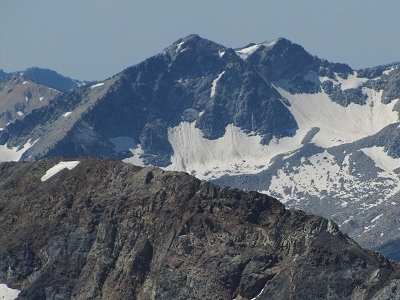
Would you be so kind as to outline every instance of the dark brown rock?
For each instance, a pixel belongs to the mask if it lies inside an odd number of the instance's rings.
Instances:
[[[218,187],[183,173],[167,172],[154,168],[142,168],[115,161],[82,158],[79,165],[71,170],[64,169],[43,183],[40,178],[61,160],[54,158],[36,162],[0,163],[0,281],[21,290],[20,299],[250,299],[368,299],[375,297],[396,295],[399,278],[399,266],[377,253],[361,249],[355,242],[341,232],[333,222],[301,211],[288,210],[278,201],[266,195],[224,187]]]

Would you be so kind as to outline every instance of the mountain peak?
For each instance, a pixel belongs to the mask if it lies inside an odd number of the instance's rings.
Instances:
[[[208,49],[212,51],[216,49],[225,48],[225,47],[214,42],[210,40],[203,38],[196,34],[191,34],[187,36],[179,39],[175,42],[168,48],[166,49],[170,52],[180,53],[189,49],[206,50]]]

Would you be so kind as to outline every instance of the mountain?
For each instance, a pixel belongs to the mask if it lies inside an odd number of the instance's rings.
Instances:
[[[399,298],[400,264],[392,262],[376,252],[362,249],[331,221],[293,209],[286,209],[280,202],[264,194],[217,186],[184,173],[163,171],[157,168],[143,168],[118,161],[81,158],[72,161],[51,158],[34,162],[9,162],[0,164],[0,228],[0,281],[20,291],[18,299],[256,299],[392,299]]]
[[[13,76],[0,81],[0,127],[3,128],[17,119],[22,119],[27,115],[31,113],[34,109],[47,105],[49,101],[56,97],[61,92],[52,88],[34,82],[25,77],[26,76]]]
[[[400,260],[400,225],[397,216],[400,212],[400,180],[399,119],[400,67],[395,64],[360,70],[354,70],[346,64],[329,62],[308,53],[303,47],[283,38],[258,44],[251,44],[239,49],[231,49],[193,34],[177,41],[160,53],[99,83],[79,87],[56,98],[48,104],[7,125],[1,133],[0,157],[12,157],[12,160],[31,161],[54,156],[115,158],[138,165],[152,165],[171,170],[183,171],[218,184],[250,190],[257,190],[272,195],[289,207],[298,208],[333,220],[348,234],[364,247],[380,250],[392,259]]]
[[[7,77],[8,75],[9,77],[9,74],[3,71],[5,70],[1,69],[0,70],[0,80],[2,80],[2,79]]]
[[[26,77],[40,84],[43,84],[61,91],[65,92],[70,91],[75,88],[85,83],[78,80],[75,80],[57,73],[57,72],[52,70],[35,67],[31,67],[22,72]]]
[[[64,76],[60,74],[53,70],[35,67],[32,67],[25,70],[16,72],[7,73],[0,69],[0,80],[11,77],[20,75],[25,77],[27,79],[39,84],[47,86],[63,92],[67,92],[72,90],[77,87],[86,84],[90,84],[93,82],[81,81]]]

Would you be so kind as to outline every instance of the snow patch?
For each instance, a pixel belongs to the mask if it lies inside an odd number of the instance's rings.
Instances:
[[[40,103],[44,98],[45,97],[40,97],[39,99]]]
[[[0,300],[12,300],[17,299],[18,295],[21,292],[18,290],[10,288],[5,284],[0,284]]]
[[[144,152],[142,149],[140,144],[137,144],[135,148],[129,148],[129,149],[133,155],[132,157],[127,158],[123,159],[123,162],[128,163],[139,166],[143,166],[145,165],[142,159],[141,160],[141,156]]]
[[[400,159],[396,159],[389,156],[388,156],[384,150],[384,147],[380,147],[374,146],[375,147],[365,148],[360,149],[375,162],[376,166],[389,173],[392,173],[395,169],[400,167]]]
[[[29,81],[25,81],[24,80],[23,85],[27,84],[31,84],[30,83]]]
[[[338,84],[341,84],[341,89],[344,90],[345,90],[353,88],[357,88],[363,83],[364,83],[370,79],[366,78],[361,78],[357,77],[357,72],[353,73],[355,74],[349,74],[347,78],[348,79],[344,79],[339,76],[335,73],[336,77],[336,80]]]
[[[47,180],[62,170],[66,168],[67,168],[70,170],[71,170],[77,166],[80,162],[81,161],[70,161],[66,162],[61,162],[54,166],[48,170],[47,170],[46,174],[41,177],[41,181],[43,182]]]
[[[180,50],[182,46],[185,42],[183,42],[185,41],[181,42],[177,45],[176,50],[176,52],[180,52],[178,51]]]
[[[253,134],[247,134],[232,124],[227,125],[225,135],[215,140],[210,140],[203,137],[201,130],[195,127],[195,123],[181,122],[178,126],[168,129],[168,138],[175,153],[171,158],[172,164],[165,168],[169,170],[185,171],[189,173],[196,173],[196,177],[203,179],[217,178],[225,174],[253,174],[258,173],[267,168],[272,158],[281,153],[288,153],[301,147],[301,141],[303,137],[297,135],[293,137],[287,137],[279,139],[273,138],[268,145],[261,145],[261,136]]]
[[[274,40],[267,42],[262,43],[262,45],[263,45],[267,47],[272,47],[277,43],[279,39],[275,39],[277,40]]]
[[[91,90],[92,89],[103,86],[104,84],[104,82],[100,83],[98,83],[91,86]]]
[[[384,75],[388,75],[394,70],[398,67],[396,66],[394,66],[390,68],[389,69],[384,71],[383,74]]]
[[[327,148],[355,141],[367,136],[373,135],[388,125],[394,123],[398,122],[398,116],[396,111],[393,111],[393,107],[399,101],[393,101],[389,104],[384,104],[380,101],[382,92],[377,92],[368,88],[363,88],[363,92],[368,96],[367,105],[361,105],[352,103],[345,107],[331,100],[325,92],[321,92],[314,94],[297,94],[293,95],[280,87],[276,87],[280,94],[289,101],[291,107],[287,107],[294,117],[299,127],[296,135],[300,135],[304,136],[312,127],[319,127],[320,131],[314,136],[312,142],[321,147]]]
[[[25,114],[23,112],[19,111],[17,111],[17,113],[19,116],[23,116]]]
[[[67,112],[63,114],[63,117],[67,117],[73,112],[69,111],[71,112]]]
[[[218,53],[221,58],[222,58],[225,53],[225,50],[220,50]]]
[[[210,93],[210,97],[213,97],[215,94],[216,87],[217,83],[225,72],[224,70],[223,72],[222,72],[218,75],[216,79],[213,80],[212,85],[211,91]]]
[[[257,50],[260,46],[259,44],[257,44],[244,48],[235,51],[236,53],[241,59],[246,60],[248,57],[249,56]]]
[[[0,162],[11,161],[18,161],[21,157],[25,151],[26,151],[36,143],[39,139],[33,142],[32,143],[30,139],[23,147],[17,147],[9,148],[6,143],[6,145],[0,145]]]
[[[261,46],[270,47],[272,47],[277,43],[279,39],[268,42],[266,42],[259,44],[255,44],[245,48],[239,49],[235,51],[238,56],[244,60],[245,60]]]

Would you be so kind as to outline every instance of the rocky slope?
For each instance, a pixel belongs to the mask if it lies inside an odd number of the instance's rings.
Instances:
[[[19,299],[336,299],[379,299],[400,296],[397,286],[400,282],[399,264],[391,262],[376,252],[362,249],[351,239],[339,231],[338,226],[331,221],[300,211],[287,209],[278,201],[266,195],[225,187],[218,187],[184,173],[168,172],[155,168],[142,168],[117,161],[82,158],[68,162],[54,158],[33,162],[9,162],[0,164],[0,281],[20,290]]]
[[[44,85],[38,84],[24,76],[19,75],[8,77],[0,82],[0,126],[1,130],[9,124],[14,122],[16,120],[21,120],[27,115],[31,113],[34,109],[42,107],[48,104],[50,100],[54,99],[56,96],[61,94],[59,91]]]

